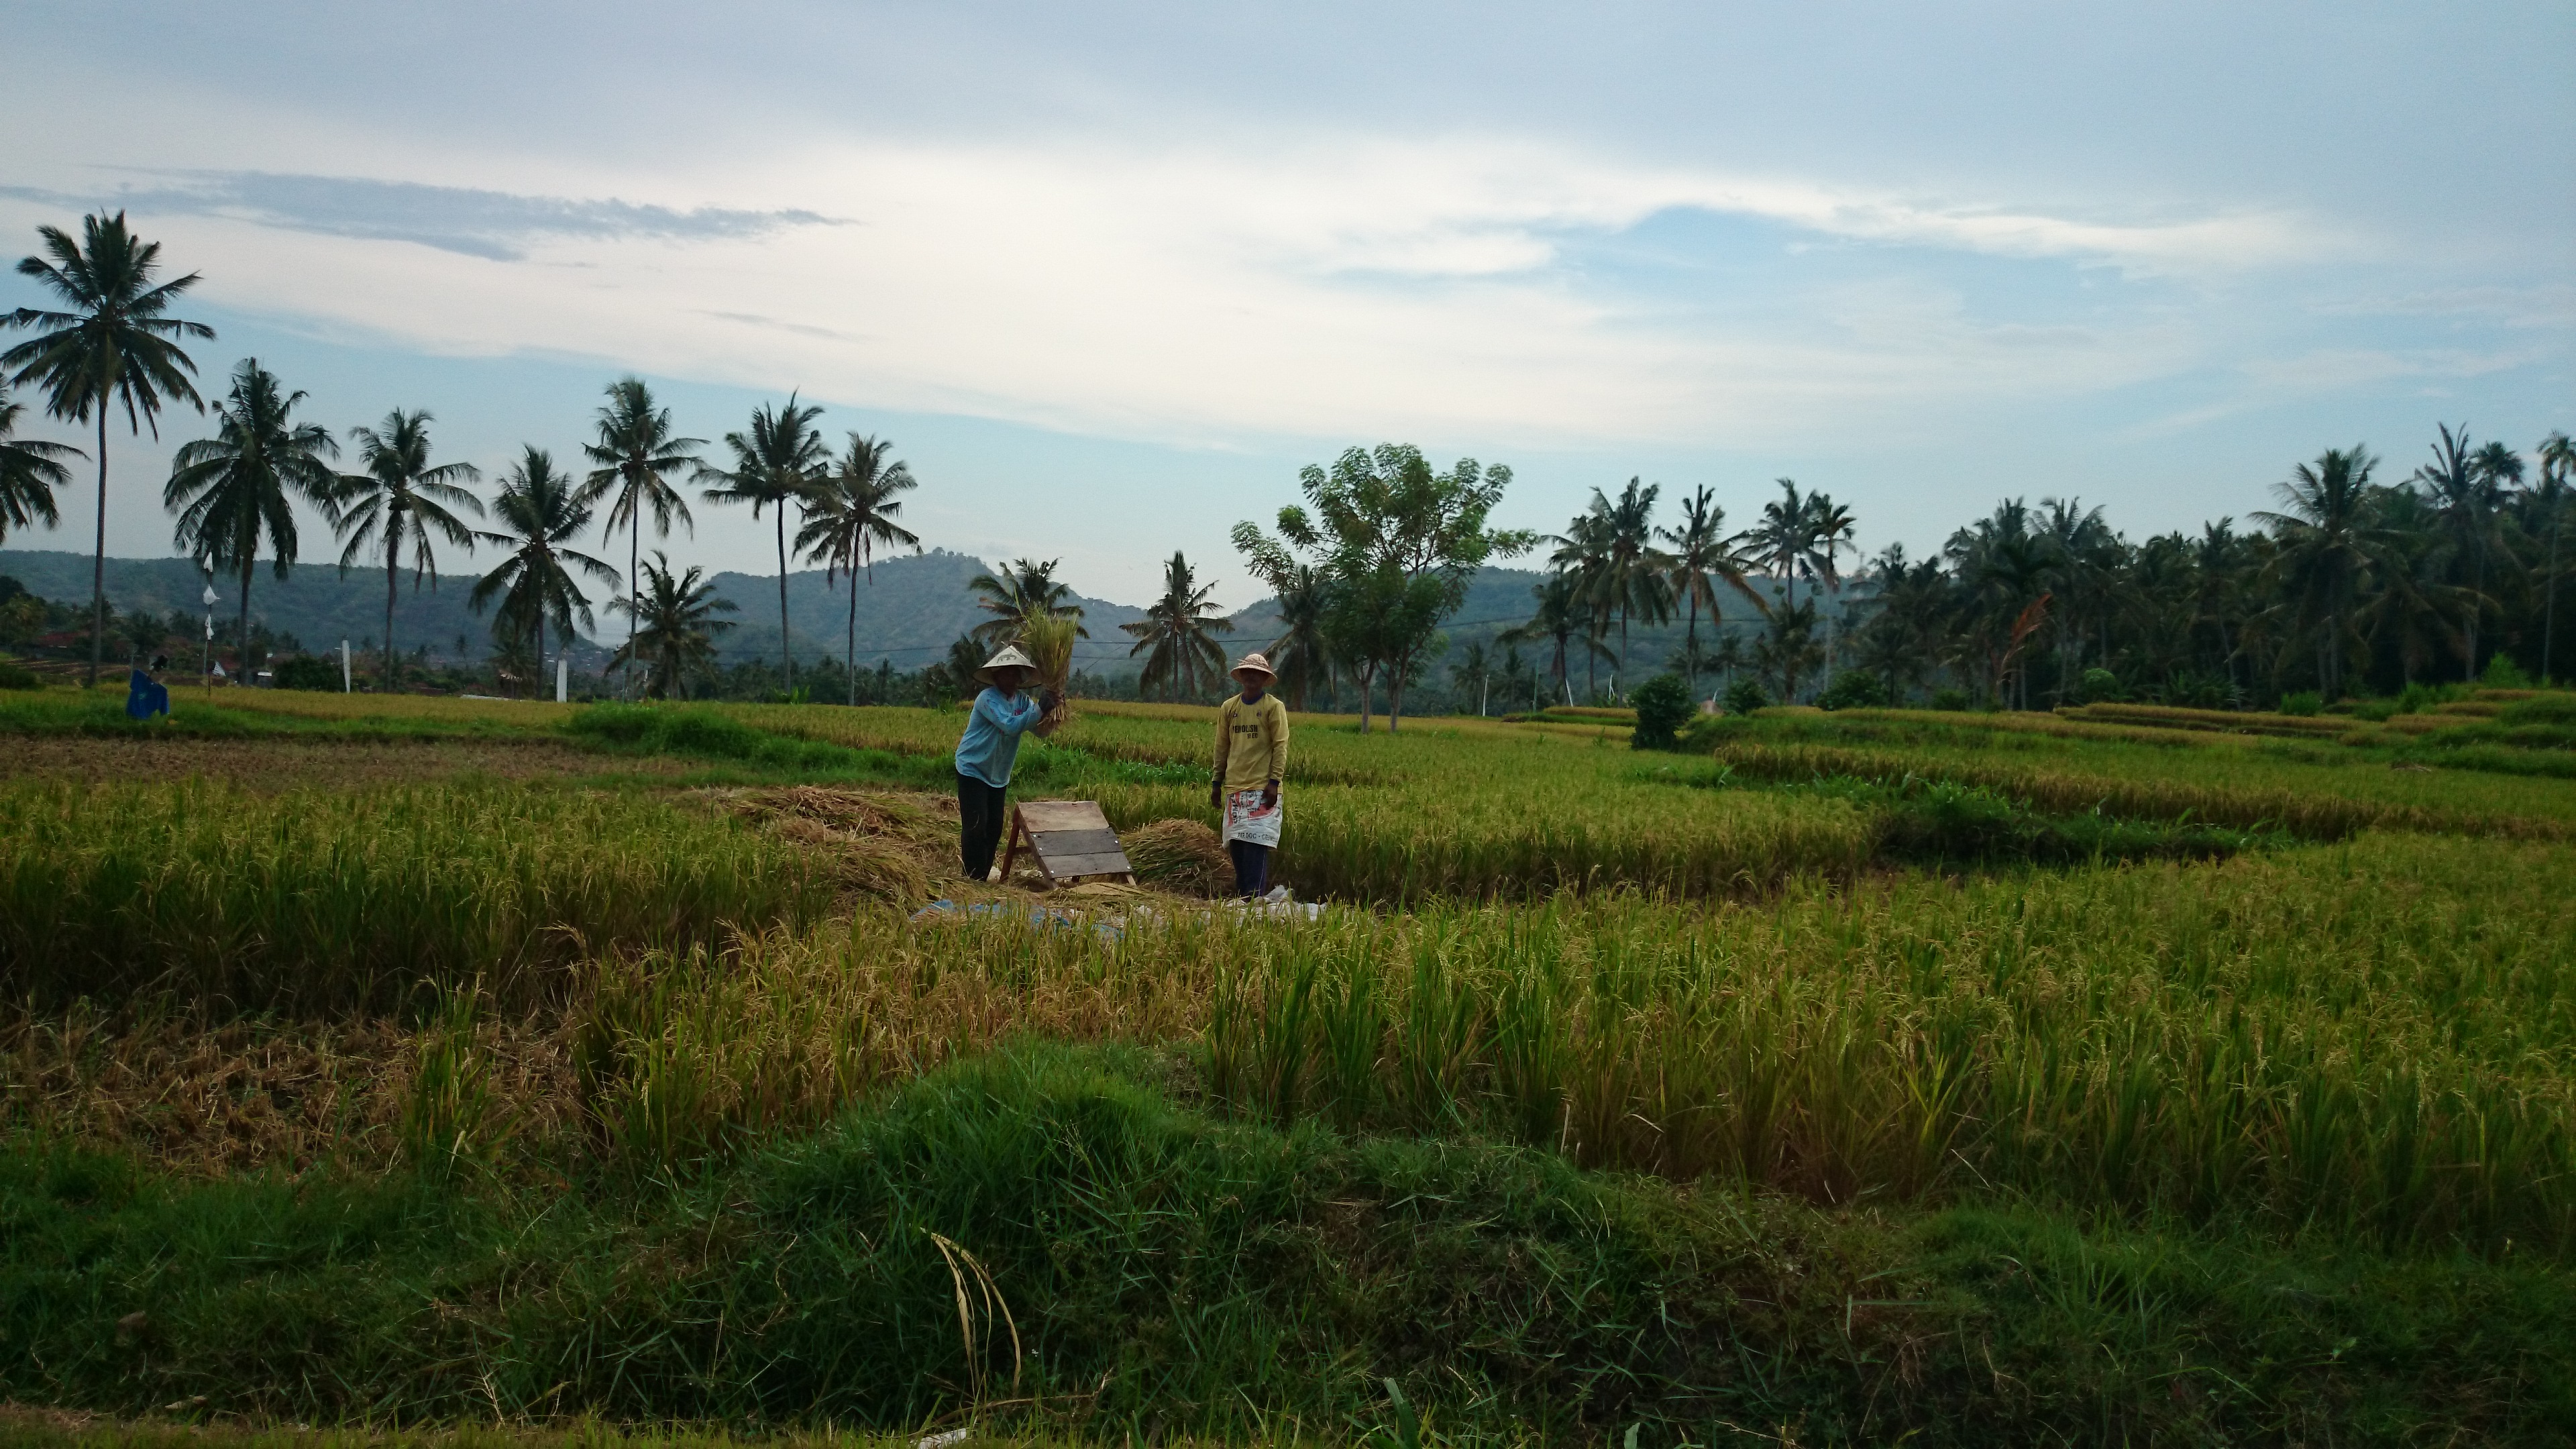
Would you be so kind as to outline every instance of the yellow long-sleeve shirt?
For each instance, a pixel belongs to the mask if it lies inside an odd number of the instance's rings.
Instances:
[[[1218,709],[1215,745],[1215,773],[1227,793],[1264,787],[1269,781],[1283,779],[1290,734],[1286,707],[1275,694],[1266,694],[1256,703],[1246,705],[1239,694],[1228,697]]]

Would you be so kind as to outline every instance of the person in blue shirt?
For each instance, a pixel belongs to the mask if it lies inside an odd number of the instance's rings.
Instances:
[[[1004,646],[974,676],[987,685],[977,696],[954,759],[961,824],[961,862],[966,880],[987,881],[1005,826],[1005,796],[1021,734],[1036,725],[1053,702],[1043,690],[1032,696],[1026,689],[1037,673],[1031,660],[1016,646]]]

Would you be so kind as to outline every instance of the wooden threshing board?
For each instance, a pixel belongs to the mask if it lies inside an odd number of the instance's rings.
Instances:
[[[1041,801],[1016,804],[1002,865],[1002,878],[1007,881],[1022,840],[1026,839],[1045,877],[1054,884],[1088,876],[1119,875],[1133,882],[1133,869],[1096,801]]]

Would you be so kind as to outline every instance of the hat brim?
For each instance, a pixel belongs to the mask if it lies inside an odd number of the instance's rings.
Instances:
[[[1238,665],[1229,671],[1229,677],[1241,682],[1248,676],[1257,676],[1266,681],[1275,681],[1277,675],[1274,671],[1251,665]]]
[[[999,665],[988,665],[976,671],[974,677],[978,683],[993,685],[997,683],[994,676],[998,671],[1006,669],[1020,671],[1029,676],[1034,676],[1037,671],[1033,664],[1003,664]]]

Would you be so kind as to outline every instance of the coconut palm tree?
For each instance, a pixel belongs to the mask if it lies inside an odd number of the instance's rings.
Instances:
[[[4,388],[0,388],[0,541],[4,541],[12,528],[24,528],[39,522],[51,528],[60,521],[53,490],[68,485],[70,475],[59,459],[85,456],[79,449],[45,440],[16,438],[15,430],[25,406],[8,397]]]
[[[216,406],[217,436],[189,442],[177,450],[164,491],[164,506],[178,515],[176,545],[209,569],[237,569],[240,578],[239,637],[244,678],[252,678],[248,607],[257,552],[264,539],[272,554],[275,577],[286,578],[300,551],[292,501],[301,497],[336,523],[339,479],[327,462],[339,454],[338,444],[321,424],[295,422],[293,412],[307,394],[290,392],[253,358],[237,365],[226,401]]]
[[[1487,712],[1491,682],[1496,672],[1495,661],[1483,640],[1467,643],[1449,669],[1454,688],[1473,691],[1478,705],[1476,713],[1482,718]]]
[[[2418,467],[2412,479],[2434,505],[2440,529],[2450,543],[2455,563],[2466,572],[2467,594],[2463,596],[2464,669],[2473,678],[2480,668],[2480,622],[2491,601],[2486,597],[2486,575],[2490,554],[2501,547],[2500,530],[2503,479],[2484,464],[2485,451],[2473,444],[2466,423],[2456,433],[2446,423],[2438,426],[2439,440],[2430,446],[2435,461]],[[2512,477],[2520,477],[2519,458],[2513,458]]]
[[[1645,485],[1634,476],[1615,501],[1595,487],[1588,512],[1557,539],[1560,557],[1572,550],[1585,576],[1584,582],[1597,619],[1616,621],[1621,644],[1614,658],[1614,694],[1628,651],[1628,625],[1635,615],[1657,624],[1668,618],[1673,597],[1668,578],[1670,562],[1654,545],[1653,511],[1661,485]]]
[[[793,393],[781,409],[764,405],[755,411],[748,431],[728,433],[724,440],[736,463],[729,471],[698,464],[697,480],[708,485],[703,494],[707,502],[750,505],[756,520],[764,508],[775,507],[781,640],[786,682],[792,694],[794,671],[787,610],[788,539],[786,514],[790,505],[804,505],[817,490],[828,461],[827,449],[812,425],[824,410],[819,406],[798,407]]]
[[[886,461],[892,443],[851,432],[846,449],[813,495],[795,544],[803,558],[826,562],[827,587],[838,572],[847,571],[853,582],[846,628],[845,657],[850,684],[849,704],[856,705],[855,626],[858,578],[864,573],[872,584],[872,550],[877,546],[918,546],[918,537],[895,522],[904,505],[897,496],[918,486],[904,461]]]
[[[362,470],[341,479],[338,529],[346,544],[339,564],[343,573],[381,539],[387,586],[381,689],[394,690],[398,663],[393,630],[398,573],[406,546],[410,549],[416,592],[425,574],[434,589],[437,577],[432,535],[470,551],[475,533],[456,513],[460,510],[481,517],[483,503],[462,484],[480,479],[479,470],[467,462],[430,465],[429,412],[393,409],[377,427],[359,426],[350,430]]]
[[[1559,688],[1558,697],[1571,701],[1567,652],[1576,636],[1586,637],[1587,644],[1597,648],[1597,641],[1586,632],[1587,619],[1578,575],[1559,569],[1531,590],[1537,607],[1531,619],[1500,634],[1506,644],[1548,644],[1552,646],[1551,668]]]
[[[2389,568],[2395,542],[2381,523],[2370,480],[2379,460],[2358,444],[2350,449],[2329,449],[2312,464],[2297,464],[2291,478],[2275,487],[2285,511],[2256,513],[2252,516],[2271,530],[2278,543],[2273,582],[2299,628],[2315,637],[2319,681],[2330,698],[2341,696],[2344,664],[2363,647],[2357,614],[2374,572]]]
[[[1211,600],[1215,584],[1199,585],[1182,552],[1176,551],[1166,566],[1165,593],[1148,608],[1144,619],[1118,626],[1137,640],[1129,656],[1144,652],[1147,657],[1139,682],[1140,693],[1162,688],[1168,700],[1216,692],[1224,678],[1224,654],[1212,635],[1233,632],[1233,621],[1220,615]]]
[[[623,582],[612,566],[567,546],[591,524],[595,510],[582,500],[583,489],[555,467],[548,452],[529,444],[506,478],[491,510],[503,531],[477,531],[476,538],[510,550],[500,565],[478,582],[468,601],[478,613],[497,596],[502,600],[493,625],[496,637],[535,635],[533,663],[540,676],[546,659],[546,630],[550,620],[568,645],[577,620],[585,628],[594,621],[588,600],[577,585],[567,564],[614,590]]]
[[[714,634],[737,626],[713,617],[718,612],[736,612],[737,605],[715,594],[712,584],[702,581],[702,569],[692,565],[683,576],[675,573],[665,553],[657,549],[655,561],[642,564],[642,585],[610,603],[610,610],[630,614],[630,637],[610,661],[624,668],[640,658],[648,669],[643,693],[649,698],[685,697],[688,678],[712,672],[716,664]]]
[[[1327,629],[1332,603],[1328,578],[1309,563],[1292,563],[1265,580],[1273,587],[1280,630],[1266,651],[1295,710],[1305,710],[1311,685],[1320,675],[1329,692],[1334,686],[1334,665]]]
[[[2536,449],[2543,477],[2537,492],[2549,515],[2550,539],[2545,587],[2544,623],[2541,671],[2544,682],[2554,677],[2554,626],[2557,596],[2561,584],[2560,547],[2571,484],[2576,486],[2576,445],[2565,431],[2553,431]]]
[[[602,498],[612,499],[602,525],[607,536],[623,528],[630,533],[629,601],[630,645],[636,629],[632,590],[641,583],[637,576],[641,521],[650,512],[660,537],[666,538],[674,520],[693,531],[693,518],[674,480],[683,471],[697,468],[696,452],[704,440],[677,436],[668,408],[657,407],[646,382],[632,375],[611,383],[606,390],[608,402],[597,410],[595,440],[583,446],[585,455],[597,466],[585,481],[583,503],[594,504]]]
[[[1015,635],[1024,617],[1042,610],[1052,616],[1077,620],[1077,637],[1090,637],[1078,624],[1084,612],[1069,587],[1053,577],[1061,559],[1041,563],[1021,557],[995,573],[980,574],[969,580],[967,588],[977,596],[976,606],[993,616],[970,631],[969,637],[991,647]]]
[[[1724,509],[1713,502],[1713,490],[1702,484],[1684,504],[1681,527],[1657,530],[1657,536],[1672,549],[1668,554],[1668,589],[1685,602],[1687,621],[1683,652],[1690,689],[1696,697],[1696,673],[1702,659],[1696,632],[1697,614],[1704,605],[1715,627],[1722,627],[1722,614],[1716,588],[1721,583],[1735,591],[1767,617],[1770,605],[1747,576],[1755,564],[1740,552],[1737,539],[1723,534]]]
[[[1592,663],[1606,652],[1602,642],[1608,631],[1616,591],[1609,581],[1613,572],[1611,558],[1616,546],[1606,498],[1596,488],[1593,508],[1570,521],[1566,534],[1549,536],[1556,547],[1549,559],[1559,578],[1566,581],[1570,604],[1578,609],[1586,625],[1587,698],[1598,695],[1597,679]]]
[[[87,682],[95,684],[103,659],[107,607],[104,595],[104,542],[107,484],[107,418],[112,406],[122,405],[134,436],[149,427],[157,441],[157,414],[166,397],[204,411],[204,403],[189,378],[196,366],[173,338],[214,338],[210,327],[164,315],[171,303],[199,281],[196,272],[158,284],[160,246],[131,236],[121,210],[112,217],[85,215],[80,241],[49,225],[37,229],[47,256],[25,256],[16,267],[68,310],[20,308],[0,317],[0,326],[38,329],[38,335],[0,354],[0,370],[16,385],[34,384],[46,394],[48,415],[81,423],[97,416],[99,489],[93,571],[92,652]]]

